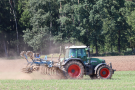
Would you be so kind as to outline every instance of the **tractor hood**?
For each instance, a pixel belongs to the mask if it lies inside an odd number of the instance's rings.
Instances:
[[[90,58],[91,63],[92,65],[96,65],[101,63],[105,63],[105,60],[97,58]]]
[[[92,65],[96,65],[101,63],[105,63],[105,60],[97,58],[90,58],[90,61]],[[60,58],[60,59],[61,62],[66,61],[70,58],[65,58],[65,61],[64,58]],[[87,61],[85,62],[84,60],[84,63],[89,62]]]

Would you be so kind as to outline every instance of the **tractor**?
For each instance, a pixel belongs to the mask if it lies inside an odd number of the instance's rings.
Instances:
[[[65,76],[69,79],[79,79],[83,78],[84,75],[89,75],[91,79],[111,79],[112,75],[112,73],[113,75],[115,70],[111,68],[113,67],[112,66],[111,62],[108,66],[105,61],[106,60],[95,58],[90,57],[90,48],[86,46],[72,46],[68,47],[65,47],[65,54],[64,58],[61,58],[60,60],[61,64],[63,67],[65,72]]]
[[[20,54],[21,56],[27,60],[27,64],[26,68],[23,68],[23,72],[24,71],[28,73],[30,72],[31,73],[36,70],[39,70],[40,67],[42,74],[47,74],[51,75],[55,73],[56,71],[57,75],[61,75],[60,74],[58,74],[62,72],[67,79],[79,79],[83,78],[84,75],[89,75],[91,79],[111,79],[112,75],[116,70],[112,69],[112,65],[111,62],[108,66],[105,61],[106,60],[95,58],[90,57],[90,48],[86,46],[68,46],[70,47],[65,47],[65,51],[64,58],[60,58],[61,54],[61,52],[59,56],[58,61],[57,63],[56,61],[54,62],[53,60],[41,59],[39,54],[36,54],[30,51],[22,51]],[[32,62],[31,63],[28,59],[29,56],[31,60],[32,58]]]

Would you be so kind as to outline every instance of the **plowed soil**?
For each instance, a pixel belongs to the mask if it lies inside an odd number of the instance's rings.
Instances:
[[[111,56],[101,57],[97,57],[95,58],[100,58],[105,60],[108,65],[111,61],[113,69],[116,69],[118,71],[134,71],[135,69],[135,55],[131,55],[133,56]]]
[[[9,60],[2,58],[0,58],[0,79],[18,79],[16,80],[21,79],[28,80],[39,79],[43,79],[47,80],[52,79],[64,79],[64,77],[62,76],[56,76],[42,75],[40,72],[36,71],[32,73],[29,74],[25,73],[22,72],[22,68],[24,68],[25,67],[27,63],[25,59],[19,59]],[[135,69],[135,55],[132,56],[113,56],[101,57],[97,57],[95,58],[100,58],[105,60],[108,65],[111,61],[113,69],[116,69],[118,71],[134,71]],[[58,58],[54,58],[55,62]]]

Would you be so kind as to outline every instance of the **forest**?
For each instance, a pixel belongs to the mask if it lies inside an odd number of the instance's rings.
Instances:
[[[0,0],[0,57],[7,57],[19,55],[20,51],[26,51],[30,50],[35,52],[39,52],[42,54],[59,53],[59,47],[61,46],[63,47],[67,45],[84,45],[89,46],[92,48],[91,52],[96,55],[106,54],[108,53],[122,55],[126,55],[125,53],[131,55],[135,53],[135,0]]]

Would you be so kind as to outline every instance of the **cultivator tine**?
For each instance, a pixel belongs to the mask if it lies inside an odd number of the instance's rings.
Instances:
[[[44,71],[45,69],[44,73],[45,71],[45,75],[47,75],[49,70],[48,71],[49,68],[47,66],[43,68],[45,68]]]
[[[40,66],[41,72],[41,74],[45,74],[44,70],[45,71],[44,69],[46,69],[42,66]]]
[[[47,68],[47,73],[46,71],[47,75],[51,75],[49,73],[49,68]]]
[[[56,67],[49,68],[47,65],[43,65],[45,66],[41,66],[41,74],[48,75],[54,76],[52,75],[58,75],[58,74],[60,70]]]
[[[45,68],[43,67],[41,67],[41,74],[45,74],[44,70],[45,72]]]
[[[56,72],[56,68],[53,68],[53,74],[56,75],[57,73]]]
[[[27,63],[27,66],[24,68],[22,68],[22,72],[26,72],[28,65]]]
[[[56,73],[58,76],[61,72],[60,69],[57,68]]]
[[[48,67],[47,66],[43,68],[46,68],[44,70],[46,71],[44,71],[46,76],[47,73],[48,75]]]
[[[33,69],[33,66],[30,66],[29,62],[25,68],[22,68],[22,72],[27,73],[32,73]]]
[[[55,75],[54,70],[52,67],[51,74],[54,75]]]
[[[46,65],[42,65],[41,68],[41,74],[42,74],[46,75],[48,70],[47,66]]]
[[[51,75],[56,75],[56,70],[53,66],[53,68],[51,68]]]
[[[29,68],[24,68],[23,67],[22,72],[27,73],[29,73]]]

